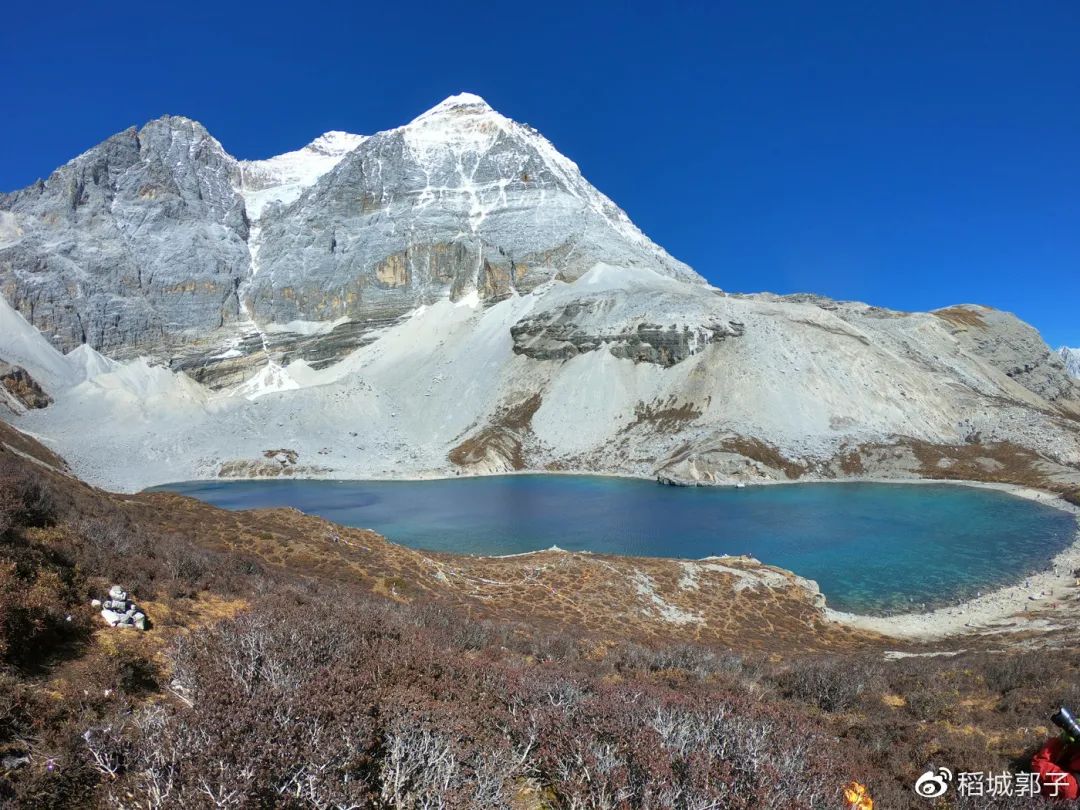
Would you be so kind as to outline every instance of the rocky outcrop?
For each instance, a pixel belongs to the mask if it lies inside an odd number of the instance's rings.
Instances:
[[[218,476],[224,478],[245,478],[310,477],[328,472],[327,468],[316,465],[299,465],[299,454],[296,450],[285,448],[264,450],[260,459],[235,459],[223,463],[217,471]]]
[[[582,353],[606,349],[616,357],[668,367],[677,364],[709,345],[730,337],[740,337],[743,333],[743,325],[734,321],[709,323],[697,325],[681,324],[664,325],[646,322],[630,325],[617,324],[609,332],[596,332],[582,326],[576,318],[586,310],[593,315],[597,301],[571,304],[554,313],[549,312],[521,320],[511,328],[515,353],[539,360],[565,360]]]
[[[106,600],[93,600],[93,607],[101,607],[101,616],[110,627],[128,627],[143,631],[147,630],[149,626],[149,621],[146,615],[129,597],[128,593],[120,585],[112,585]]]
[[[542,403],[540,395],[534,395],[512,405],[501,407],[485,427],[475,432],[448,452],[448,458],[451,463],[477,473],[494,473],[524,470],[527,466],[526,449],[533,439],[531,428],[532,419]]]
[[[85,343],[116,358],[143,352],[166,353],[170,347],[220,331],[238,320],[237,286],[249,272],[248,223],[242,198],[238,192],[239,166],[198,123],[179,117],[167,117],[123,131],[59,168],[44,181],[0,198],[6,237],[0,238],[0,293],[63,352]]]
[[[0,383],[3,387],[5,394],[3,400],[13,412],[18,413],[25,409],[34,409],[47,407],[54,401],[41,387],[35,379],[23,368],[19,366],[0,361]]]
[[[1064,372],[1064,358],[1059,354],[1051,351],[1034,328],[1017,320],[1013,315],[987,307],[971,306],[956,306],[933,313],[951,323],[953,335],[961,346],[987,362],[991,366],[1048,402],[1058,405],[1073,415],[1080,416],[1080,386]],[[1009,329],[994,328],[1007,324]]]
[[[662,483],[673,485],[696,485],[746,483],[766,483],[796,480],[806,473],[806,467],[794,460],[787,458],[776,448],[760,440],[739,436],[723,436],[689,447],[681,448],[658,469],[657,478]]]

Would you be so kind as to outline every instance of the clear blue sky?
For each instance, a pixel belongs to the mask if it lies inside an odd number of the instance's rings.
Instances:
[[[197,118],[237,157],[262,157],[298,147],[329,128],[368,133],[399,125],[454,92],[477,92],[502,113],[538,127],[653,238],[725,290],[811,291],[909,310],[973,301],[1011,310],[1038,326],[1050,343],[1080,343],[1080,2],[1027,2],[584,3],[194,2],[179,3],[18,2],[6,7],[0,29],[0,69],[4,78],[0,140],[0,190],[22,187],[115,131],[170,112]]]

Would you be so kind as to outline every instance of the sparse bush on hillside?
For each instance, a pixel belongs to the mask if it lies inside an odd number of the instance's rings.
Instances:
[[[867,783],[878,808],[911,807],[913,781],[931,764],[984,771],[1022,768],[1055,706],[1080,702],[1080,653],[1065,648],[1021,656],[985,652],[886,661],[874,652],[806,657],[786,647],[784,657],[734,653],[713,646],[590,636],[577,626],[476,619],[418,587],[399,588],[414,604],[388,600],[353,585],[328,585],[322,564],[298,570],[227,550],[234,519],[196,510],[191,521],[154,517],[144,502],[103,500],[89,490],[51,492],[33,473],[0,490],[0,754],[22,764],[0,774],[0,807],[505,807],[527,795],[531,804],[553,808],[801,808],[838,806],[840,788],[851,777]],[[86,602],[116,579],[144,599],[159,602],[162,635],[116,635],[98,625]],[[978,798],[951,804],[953,808],[1032,807],[1031,800]]]
[[[990,656],[982,668],[982,678],[988,689],[1002,695],[1014,690],[1028,688],[1032,682],[1046,677],[1045,662],[1041,656],[1019,652],[1017,653],[1003,653]]]
[[[54,518],[54,506],[47,488],[40,479],[24,467],[11,463],[8,459],[0,458],[0,537],[8,535],[13,528],[45,526]]]
[[[363,598],[341,594],[315,605],[297,594],[276,597],[243,615],[177,641],[171,657],[177,698],[138,712],[119,734],[116,721],[92,731],[86,752],[108,778],[106,788],[111,796],[134,795],[137,804],[150,804],[166,784],[178,806],[233,795],[237,806],[291,800],[304,807],[374,803],[394,807],[504,807],[526,783],[551,794],[561,807],[815,807],[834,797],[848,774],[834,757],[827,740],[805,719],[705,685],[678,690],[637,675],[615,683],[566,665],[523,664],[492,649],[476,650],[468,632],[451,645],[408,608],[389,612]]]
[[[835,657],[824,659],[809,658],[796,660],[775,679],[782,694],[787,697],[803,701],[825,712],[841,712],[854,709],[867,693],[880,694],[881,686],[881,666],[874,662],[849,656],[842,658]]]

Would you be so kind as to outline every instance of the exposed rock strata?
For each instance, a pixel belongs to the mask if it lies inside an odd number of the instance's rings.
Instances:
[[[170,115],[141,127],[125,130],[62,166],[45,180],[0,198],[6,236],[0,236],[0,293],[63,352],[85,343],[118,358],[141,352],[163,352],[186,341],[224,328],[238,320],[237,287],[249,273],[248,222],[242,197],[237,190],[238,165],[199,123]]]
[[[4,390],[4,401],[12,411],[19,413],[26,409],[34,409],[47,407],[53,402],[52,398],[44,391],[38,383],[26,370],[19,366],[0,361],[0,383]]]

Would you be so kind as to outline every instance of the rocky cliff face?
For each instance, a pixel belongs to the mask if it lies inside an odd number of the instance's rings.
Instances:
[[[601,260],[627,267],[644,267],[672,277],[701,281],[696,274],[646,238],[613,203],[587,183],[576,167],[537,132],[497,114],[480,98],[466,94],[452,97],[405,126],[367,138],[290,205],[267,210],[260,222],[255,273],[245,295],[258,323],[323,322],[344,319],[354,324],[340,350],[354,348],[367,334],[414,310],[448,296],[453,302],[472,297],[487,304],[530,291],[554,277],[572,281]]]
[[[20,367],[10,383],[22,396],[33,379],[35,409],[11,398],[12,420],[55,445],[90,481],[124,489],[207,476],[265,474],[371,477],[556,469],[654,475],[674,481],[782,480],[860,475],[997,477],[1031,483],[1080,481],[1080,385],[1034,330],[1008,313],[971,305],[913,314],[815,296],[729,295],[710,286],[648,239],[539,134],[496,113],[476,96],[451,97],[407,125],[368,137],[330,132],[300,150],[263,161],[236,161],[195,122],[169,117],[117,135],[57,170],[47,181],[0,199],[0,361]],[[289,465],[266,461],[275,448],[290,448]]]
[[[113,358],[147,354],[212,385],[228,385],[265,365],[300,358],[326,363],[371,340],[371,334],[417,308],[445,297],[492,302],[530,290],[555,277],[572,281],[601,260],[700,283],[699,277],[645,237],[614,204],[585,181],[576,167],[536,131],[500,116],[480,98],[465,94],[448,99],[407,125],[369,137],[332,131],[300,150],[263,161],[236,161],[197,122],[170,116],[118,134],[60,168],[44,182],[0,199],[0,293],[63,352],[85,343]]]
[[[1060,356],[1065,365],[1067,370],[1072,377],[1080,379],[1080,348],[1074,348],[1062,347],[1059,351]]]
[[[198,123],[180,117],[167,117],[120,133],[56,170],[47,180],[0,198],[0,288],[5,298],[58,347],[66,351],[84,343],[119,358],[143,352],[167,352],[170,348],[221,331],[238,320],[238,284],[249,274],[248,223],[243,199],[236,189],[239,178],[238,165]]]

